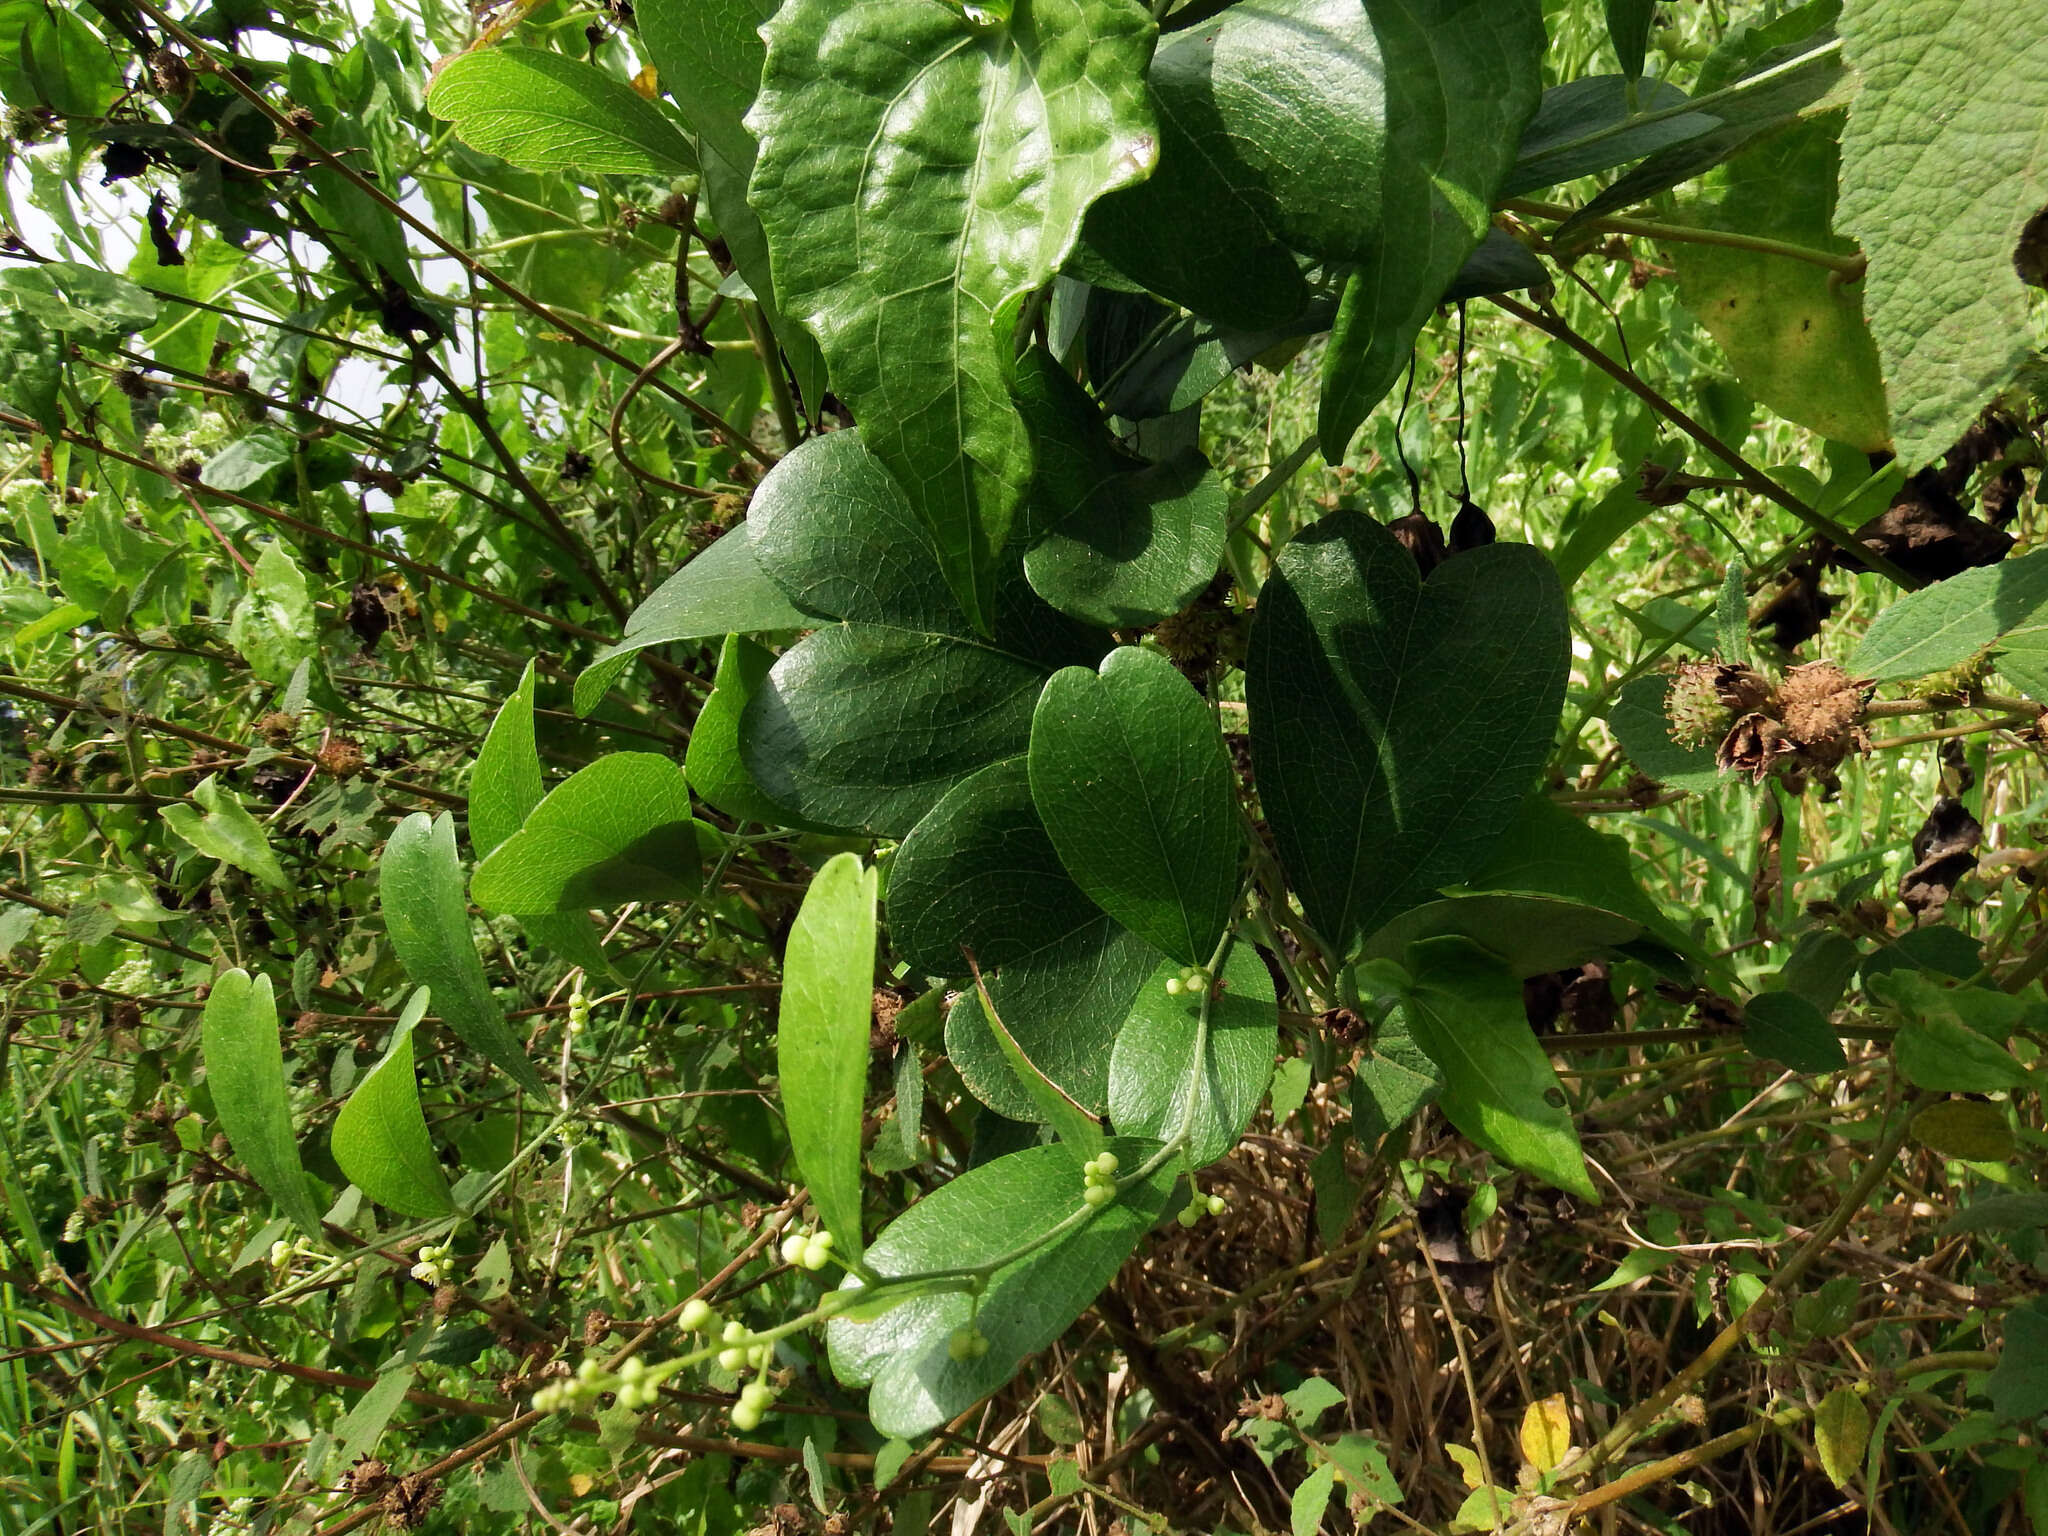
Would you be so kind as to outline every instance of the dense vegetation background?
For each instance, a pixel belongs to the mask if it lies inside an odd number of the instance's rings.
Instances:
[[[2048,1147],[2040,1107],[2048,607],[2043,488],[2048,13],[1984,0],[1502,0],[1066,0],[360,6],[0,0],[0,1095],[0,1527],[10,1532],[420,1529],[723,1532],[1513,1530],[2048,1533]]]

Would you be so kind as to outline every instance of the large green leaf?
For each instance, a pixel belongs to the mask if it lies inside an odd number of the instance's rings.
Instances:
[[[1356,513],[1339,512],[1291,542],[1262,593],[1250,642],[1246,684],[1256,782],[1283,862],[1313,924],[1346,953],[1399,911],[1480,870],[1515,817],[1548,751],[1561,709],[1570,651],[1562,596],[1549,563],[1531,547],[1500,543],[1455,556],[1422,581],[1413,559],[1385,528]]]
[[[245,594],[235,605],[228,624],[228,641],[244,656],[257,678],[281,686],[287,684],[300,663],[318,657],[318,624],[313,595],[305,576],[282,542],[266,543],[256,562]]]
[[[427,1132],[415,1075],[412,1031],[427,1008],[429,992],[417,988],[395,1025],[386,1053],[362,1079],[335,1118],[330,1145],[339,1168],[369,1199],[401,1215],[423,1219],[449,1214],[455,1207]]]
[[[208,1090],[231,1147],[257,1183],[306,1234],[317,1239],[321,1236],[320,1213],[309,1192],[292,1127],[277,1014],[270,979],[235,968],[215,978],[202,1018],[202,1047]]]
[[[1520,980],[1507,967],[1463,938],[1428,939],[1410,947],[1407,962],[1414,981],[1403,1004],[1414,1039],[1442,1070],[1444,1081],[1439,1103],[1447,1118],[1468,1138],[1504,1161],[1590,1201],[1598,1203],[1556,1073],[1528,1027]]]
[[[176,835],[206,856],[225,862],[273,886],[283,887],[290,882],[269,843],[263,827],[212,774],[193,786],[190,804],[166,804],[160,813],[164,822]]]
[[[849,1262],[861,1255],[861,1131],[873,1006],[877,873],[848,852],[830,859],[813,880],[791,930],[785,956],[776,1041],[778,1078],[793,1152],[822,1221]]]
[[[1541,792],[1527,796],[1488,863],[1462,883],[1474,892],[1514,892],[1553,896],[1624,916],[1668,948],[1683,953],[1693,948],[1690,939],[1645,892],[1633,871],[1633,854],[1624,839],[1598,831],[1586,820]]]
[[[800,609],[834,619],[784,655],[742,712],[741,760],[765,794],[813,824],[901,837],[959,781],[990,762],[1022,754],[1028,743],[1032,708],[1047,675],[1061,664],[1095,659],[1105,645],[1053,611],[1031,592],[1014,562],[993,594],[994,638],[978,636],[946,585],[932,542],[887,472],[850,431],[810,440],[784,459],[760,486],[750,514],[754,552],[762,567]]]
[[[915,1439],[1007,1383],[1023,1360],[1052,1343],[1097,1296],[1165,1207],[1175,1178],[1169,1166],[1100,1209],[1076,1229],[994,1273],[977,1309],[959,1292],[919,1296],[869,1322],[831,1321],[827,1334],[834,1373],[848,1386],[870,1386],[869,1415],[881,1434]],[[883,1276],[987,1264],[1049,1231],[1081,1207],[1082,1180],[1065,1149],[1049,1145],[1016,1152],[961,1174],[898,1217],[868,1249],[867,1262]],[[971,1318],[989,1344],[986,1354],[960,1362],[949,1357],[948,1338]],[[1110,1143],[1126,1168],[1136,1168],[1154,1144],[1126,1139]]]
[[[1200,1168],[1224,1156],[1236,1143],[1260,1105],[1272,1072],[1279,1037],[1274,984],[1257,952],[1249,944],[1237,944],[1226,959],[1219,988],[1210,1006],[1208,1045],[1198,1066],[1193,1052],[1202,998],[1197,993],[1168,994],[1165,984],[1180,968],[1164,961],[1140,989],[1112,1052],[1109,1085],[1110,1114],[1120,1134],[1165,1139],[1186,1123],[1190,1132],[1186,1155],[1191,1167]]]
[[[1876,614],[1848,666],[1852,673],[1881,683],[1913,679],[1963,666],[1997,643],[2006,634],[2032,622],[2048,602],[2048,550],[1972,569],[1898,598]]]
[[[761,141],[750,197],[769,238],[778,303],[810,328],[826,356],[835,391],[853,407],[868,447],[896,477],[934,539],[939,565],[971,625],[985,632],[994,625],[996,568],[1031,468],[1029,442],[1008,393],[1015,300],[1050,280],[1071,247],[1090,202],[1149,173],[1157,150],[1142,78],[1154,38],[1150,15],[1136,0],[1013,0],[1004,14],[919,0],[790,0],[763,29],[769,45],[761,90],[748,122]]]
[[[1687,102],[1686,93],[1662,80],[1637,81],[1632,103],[1628,80],[1622,75],[1598,75],[1568,81],[1546,90],[1522,137],[1516,161],[1497,191],[1500,198],[1516,197],[1611,168],[1712,130],[1720,120],[1706,113],[1683,113],[1630,125],[1635,115],[1662,113]]]
[[[558,785],[529,815],[523,827],[480,864],[472,881],[472,896],[485,909],[519,915],[612,908],[636,901],[677,901],[692,898],[701,885],[701,862],[686,782],[678,765],[660,754],[620,752],[599,759]]]
[[[777,9],[771,0],[640,0],[633,11],[640,44],[656,67],[660,84],[700,136],[734,167],[751,168],[755,152],[754,138],[743,123],[758,89],[765,50],[758,29]]]
[[[1640,937],[1643,926],[1632,918],[1565,898],[1520,892],[1461,895],[1427,902],[1397,915],[1367,938],[1361,958],[1399,960],[1410,944],[1426,939],[1454,936],[1466,938],[1500,961],[1518,978],[1540,975],[1575,966]]]
[[[620,79],[592,65],[556,52],[516,47],[490,47],[458,55],[441,66],[427,94],[427,106],[436,116],[451,121],[466,144],[529,170],[546,171],[575,167],[589,173],[617,173],[667,177],[695,172],[698,160],[688,138],[657,108]]]
[[[542,1080],[509,1027],[491,990],[472,936],[452,815],[416,813],[399,822],[387,842],[379,862],[379,900],[391,942],[412,981],[430,990],[440,1017],[465,1044],[536,1094],[544,1091]]]
[[[1673,239],[1662,246],[1678,277],[1680,299],[1716,339],[1744,389],[1771,410],[1834,441],[1875,452],[1889,445],[1888,412],[1876,348],[1863,315],[1861,284],[1844,283],[1841,272],[1807,261],[1740,246]],[[1833,233],[1832,218],[1839,157],[1831,121],[1801,123],[1754,145],[1728,163],[1710,199],[1686,210],[1684,219],[1709,231],[1724,231],[1842,255],[1854,255],[1856,244]]]
[[[890,866],[888,909],[892,949],[913,968],[931,976],[964,977],[970,972],[962,951],[971,951],[978,966],[992,973],[1057,943],[1101,916],[1063,865],[1035,804],[1022,758],[993,763],[962,780],[915,827],[899,848]]]
[[[590,713],[639,650],[676,641],[716,638],[729,633],[755,633],[800,629],[810,622],[767,577],[752,554],[748,526],[742,523],[708,546],[632,611],[621,640],[599,652],[576,680],[574,702],[578,714]]]
[[[1075,914],[1088,914],[1073,930],[1010,962],[984,980],[1012,1041],[1046,1082],[1090,1113],[1106,1112],[1113,1043],[1138,994],[1159,964],[1159,952],[1106,916],[1095,913],[1075,891]],[[947,1015],[945,1041],[948,1058],[968,1088],[982,1102],[1009,1119],[1036,1122],[1045,1118],[1039,1095],[1019,1077],[986,1018],[977,993],[964,991]]]
[[[1237,892],[1241,845],[1234,777],[1214,720],[1200,696],[1163,654],[1120,646],[1095,670],[1067,667],[1049,679],[1035,709],[1028,762],[1032,797],[1061,861],[1083,891],[1110,916],[1169,956],[1197,966],[1208,961],[1232,916]]]
[[[1035,349],[1018,364],[1018,401],[1032,432],[1037,469],[1029,500],[1032,529],[1044,533],[1026,554],[1025,569],[1033,589],[1061,612],[1103,628],[1142,627],[1178,612],[1214,578],[1223,551],[1228,513],[1228,494],[1203,457],[1192,448],[1153,466],[1125,455],[1108,433],[1095,402],[1040,349]]]
[[[2048,201],[2048,25],[2021,22],[2000,0],[1846,0],[1840,24],[1845,57],[1859,83],[1843,138],[1839,223],[1860,241],[1869,260],[1865,302],[1889,390],[1896,450],[1911,467],[1929,462],[1948,448],[2029,353],[2029,291],[2013,265],[2022,230]]]
[[[1324,359],[1319,429],[1323,453],[1333,464],[1341,459],[1359,425],[1408,366],[1415,339],[1462,266],[1487,233],[1498,187],[1516,158],[1520,137],[1540,102],[1545,34],[1538,0],[1364,0],[1386,62],[1384,111],[1388,137],[1378,187],[1362,194],[1377,207],[1381,237],[1353,255],[1358,267],[1347,280]]]
[[[1104,199],[1088,218],[1088,246],[1148,287],[1211,318],[1249,327],[1277,324],[1301,307],[1304,289],[1289,246],[1333,259],[1356,259],[1380,228],[1379,181],[1387,129],[1375,107],[1384,97],[1380,45],[1357,0],[1243,0],[1212,20],[1177,33],[1160,46],[1148,77],[1159,118],[1159,166],[1150,181]]]

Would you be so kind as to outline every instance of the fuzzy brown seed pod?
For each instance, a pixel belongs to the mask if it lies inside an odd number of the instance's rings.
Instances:
[[[326,743],[316,755],[316,762],[323,773],[337,780],[345,781],[361,774],[365,764],[365,755],[360,744],[348,738],[336,737]]]
[[[1670,736],[1677,742],[1696,747],[1724,738],[1741,716],[1768,708],[1772,691],[1766,679],[1749,667],[1718,661],[1681,663],[1675,674],[1665,703]]]
[[[358,1497],[368,1497],[383,1491],[391,1481],[391,1474],[387,1463],[374,1457],[365,1456],[353,1464],[343,1476],[347,1491]]]
[[[384,1494],[382,1507],[389,1529],[402,1532],[418,1528],[439,1502],[443,1491],[440,1484],[422,1475],[415,1474],[401,1479]]]
[[[298,716],[281,711],[272,711],[263,715],[257,722],[258,732],[268,744],[274,747],[283,747],[290,744],[297,732]]]
[[[583,1319],[582,1336],[585,1348],[594,1348],[610,1337],[616,1330],[615,1320],[609,1313],[601,1309],[592,1309]]]
[[[1811,766],[1826,769],[1839,763],[1852,752],[1867,749],[1868,739],[1860,724],[1875,685],[1870,680],[1852,679],[1835,663],[1819,661],[1790,669],[1778,688],[1779,713],[1786,735],[1797,745]]]

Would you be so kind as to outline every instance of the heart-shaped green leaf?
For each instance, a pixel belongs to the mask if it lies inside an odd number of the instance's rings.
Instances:
[[[691,818],[687,785],[678,766],[659,754],[622,752],[604,756],[557,786],[530,814],[521,830],[497,848],[477,869],[471,886],[474,898],[484,909],[520,915],[618,907],[630,901],[687,901],[701,886],[701,868],[696,824]]]
[[[370,1200],[402,1215],[423,1219],[449,1214],[455,1207],[426,1129],[415,1073],[412,1031],[428,1007],[429,992],[417,988],[397,1021],[384,1057],[366,1074],[337,1115],[331,1134],[331,1148],[338,1167]]]
[[[1001,12],[912,0],[789,0],[763,30],[769,47],[759,95],[747,122],[761,142],[749,197],[768,235],[778,302],[813,332],[829,365],[834,390],[854,408],[869,448],[900,481],[919,520],[932,532],[940,568],[972,627],[985,633],[994,624],[996,572],[1031,465],[1029,441],[1008,393],[1015,300],[1050,280],[1072,246],[1089,203],[1150,173],[1157,141],[1143,82],[1155,32],[1147,8],[1133,0],[1011,0]]]
[[[202,1022],[202,1046],[207,1085],[222,1126],[237,1157],[282,1210],[310,1237],[321,1237],[320,1212],[309,1193],[292,1126],[277,1015],[270,978],[235,969],[217,977],[208,996]]]
[[[1029,589],[1014,563],[993,595],[995,637],[979,636],[951,595],[930,540],[887,472],[850,431],[810,440],[783,459],[758,490],[748,519],[759,564],[800,609],[839,622],[822,627],[783,656],[741,714],[740,753],[748,772],[769,798],[816,825],[902,837],[958,782],[994,760],[1021,755],[1028,743],[1031,711],[1045,678],[1056,666],[1099,656],[1104,644],[1048,608]]]
[[[1170,1165],[1100,1209],[1077,1229],[993,1274],[977,1311],[965,1294],[953,1291],[910,1299],[869,1322],[831,1321],[828,1338],[834,1374],[848,1386],[872,1386],[868,1413],[881,1434],[915,1439],[1007,1383],[1022,1361],[1048,1345],[1092,1302],[1164,1209],[1175,1178]],[[1081,1208],[1082,1179],[1065,1148],[1048,1146],[1025,1149],[972,1169],[936,1190],[889,1225],[867,1251],[868,1263],[884,1277],[988,1263],[1042,1235]],[[948,1338],[971,1319],[990,1344],[986,1354],[959,1362],[949,1357]],[[1127,1170],[1137,1168],[1154,1144],[1124,1139],[1110,1143]]]
[[[849,1263],[861,1253],[861,1130],[873,1005],[877,875],[850,852],[829,859],[811,883],[787,941],[776,1041],[778,1075],[792,1148],[821,1219]]]
[[[1290,543],[1260,597],[1246,668],[1256,784],[1283,863],[1314,925],[1347,955],[1390,917],[1482,868],[1515,816],[1550,747],[1562,706],[1570,650],[1563,596],[1548,561],[1528,545],[1497,544],[1454,556],[1422,582],[1413,558],[1384,528],[1359,514],[1340,511]]]
[[[219,781],[217,775],[208,775],[191,789],[192,804],[166,804],[159,813],[170,830],[202,854],[231,865],[274,887],[290,883],[269,842],[263,827]]]
[[[685,776],[700,800],[740,821],[752,821],[778,827],[803,827],[803,821],[768,797],[747,772],[739,750],[740,723],[748,703],[764,685],[777,658],[772,651],[741,634],[729,634],[724,642],[712,690],[692,727],[685,759]]]
[[[1035,711],[1028,762],[1032,796],[1054,846],[1075,881],[1105,912],[1167,955],[1196,966],[1207,962],[1229,922],[1236,899],[1241,842],[1232,772],[1214,721],[1199,695],[1162,654],[1121,646],[1095,670],[1067,667],[1048,680]]]
[[[562,54],[520,47],[489,47],[456,56],[441,66],[427,94],[427,107],[436,116],[453,122],[466,144],[528,170],[547,171],[574,167],[587,172],[667,177],[696,171],[698,161],[688,138],[656,107],[619,79],[594,66]]]
[[[1018,364],[1018,400],[1032,431],[1037,467],[1029,503],[1032,523],[1049,529],[1025,557],[1025,571],[1034,589],[1062,613],[1105,628],[1146,626],[1179,611],[1214,578],[1225,540],[1229,498],[1201,455],[1192,449],[1150,466],[1122,452],[1104,426],[1096,403],[1040,349],[1036,349]]]
[[[634,19],[641,45],[657,70],[660,85],[705,142],[733,165],[751,167],[755,152],[754,139],[743,123],[758,89],[765,51],[758,28],[775,13],[774,0],[645,0],[635,6]]]
[[[379,861],[379,900],[390,938],[409,977],[419,986],[430,990],[443,1020],[465,1044],[536,1094],[545,1092],[540,1077],[506,1023],[486,977],[472,937],[452,817],[445,813],[437,819],[415,812],[395,828]]]
[[[1190,1167],[1201,1168],[1229,1153],[1258,1109],[1272,1073],[1279,1038],[1273,981],[1257,953],[1248,943],[1233,946],[1222,971],[1222,985],[1211,1002],[1207,1048],[1198,1066],[1193,1055],[1201,1005],[1200,994],[1168,994],[1165,984],[1180,968],[1164,961],[1140,989],[1113,1048],[1109,1084],[1110,1114],[1120,1134],[1165,1139],[1186,1124],[1191,1134],[1185,1151]]]

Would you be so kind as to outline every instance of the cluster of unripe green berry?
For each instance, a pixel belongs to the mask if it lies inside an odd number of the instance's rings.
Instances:
[[[1214,1217],[1222,1215],[1228,1204],[1222,1195],[1212,1193],[1205,1196],[1199,1190],[1192,1192],[1189,1204],[1178,1213],[1177,1219],[1184,1228],[1192,1228],[1206,1216]]]
[[[948,1341],[948,1355],[954,1362],[964,1362],[986,1356],[991,1343],[974,1322],[970,1322],[950,1333]]]
[[[302,1237],[292,1241],[279,1240],[273,1243],[269,1251],[269,1261],[273,1268],[281,1273],[290,1269],[293,1263],[302,1258],[320,1258],[324,1256],[318,1246],[309,1239]]]
[[[832,1233],[801,1230],[784,1237],[779,1252],[785,1263],[812,1271],[822,1270],[830,1259],[834,1242]]]
[[[566,1028],[571,1036],[580,1035],[587,1027],[590,1019],[591,1005],[589,1000],[579,987],[572,994],[569,1001]]]
[[[445,1244],[422,1244],[417,1251],[417,1260],[410,1270],[411,1277],[426,1285],[438,1286],[445,1280],[452,1267],[450,1261],[452,1246]]]
[[[1214,977],[1205,969],[1198,966],[1186,966],[1177,976],[1169,977],[1165,983],[1165,991],[1172,996],[1198,996],[1213,985]]]
[[[618,1407],[637,1412],[656,1403],[660,1385],[682,1365],[678,1359],[651,1366],[636,1356],[627,1358],[614,1373],[592,1357],[581,1361],[574,1376],[557,1380],[537,1390],[532,1399],[533,1409],[542,1412],[564,1411],[590,1405],[603,1393],[611,1392]]]
[[[1115,1174],[1120,1162],[1115,1153],[1104,1151],[1083,1164],[1084,1182],[1083,1200],[1090,1206],[1099,1208],[1113,1201],[1117,1194]]]

